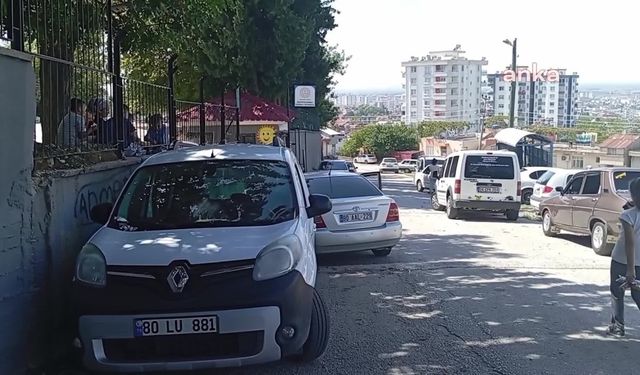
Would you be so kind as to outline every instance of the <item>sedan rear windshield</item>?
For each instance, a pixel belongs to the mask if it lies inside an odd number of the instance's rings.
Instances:
[[[535,182],[542,185],[546,185],[556,173],[557,172],[551,171],[547,171]]]
[[[632,180],[636,178],[640,177],[640,172],[635,171],[631,172],[627,171],[617,171],[613,173],[613,177],[616,191],[620,192],[621,191],[629,191],[629,186]]]
[[[515,176],[514,159],[506,156],[482,155],[471,155],[466,157],[465,166],[465,172],[464,177],[467,178],[503,179],[513,179]]]
[[[377,187],[364,177],[360,176],[333,176],[331,177],[326,177],[311,179],[308,182],[309,187],[311,194],[320,194],[325,195],[333,199],[373,196],[382,196],[383,194]]]
[[[214,161],[176,163],[150,166],[138,170],[127,187],[116,209],[116,216],[109,225],[124,230],[151,230],[216,227],[271,225],[293,219],[297,215],[295,190],[288,165],[284,162],[247,160],[212,160]]]

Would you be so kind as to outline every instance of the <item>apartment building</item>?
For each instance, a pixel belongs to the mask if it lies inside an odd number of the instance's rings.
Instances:
[[[534,80],[534,74],[525,74],[531,71],[528,66],[518,66],[516,89],[515,115],[516,126],[526,126],[532,124],[545,124],[558,127],[574,127],[577,119],[579,99],[578,80],[579,76],[577,73],[567,74],[565,69],[551,69],[558,73],[559,79],[555,80]],[[493,92],[492,99],[494,114],[499,115],[509,116],[510,112],[511,88],[511,82],[506,79],[503,71],[487,75],[488,83]]]
[[[405,100],[403,108],[405,124],[413,124],[428,120],[441,120],[466,121],[474,125],[479,123],[481,116],[481,108],[483,67],[488,63],[486,58],[478,59],[468,59],[458,45],[451,51],[434,51],[423,57],[413,57],[408,61],[402,62],[405,94]]]

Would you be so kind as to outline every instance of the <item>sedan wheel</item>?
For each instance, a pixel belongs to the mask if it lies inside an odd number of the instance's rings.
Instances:
[[[416,184],[416,188],[418,192],[422,192],[424,191],[424,187],[421,181],[419,179]]]
[[[543,219],[542,224],[543,232],[546,236],[551,237],[555,236],[557,234],[554,230],[549,211],[545,211],[543,214]]]
[[[607,228],[604,223],[598,222],[593,225],[591,232],[591,242],[592,248],[596,254],[600,255],[607,256],[611,255],[612,249],[613,246],[607,242],[608,234]]]
[[[377,257],[383,257],[388,256],[391,252],[392,249],[390,248],[386,248],[382,249],[378,249],[372,250],[373,254]]]

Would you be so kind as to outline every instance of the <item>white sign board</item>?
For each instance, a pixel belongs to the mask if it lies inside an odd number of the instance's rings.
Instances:
[[[316,90],[315,86],[307,85],[299,85],[294,87],[294,107],[312,108],[316,108]]]

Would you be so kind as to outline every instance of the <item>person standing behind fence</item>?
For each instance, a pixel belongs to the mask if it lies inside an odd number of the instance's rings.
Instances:
[[[635,284],[638,273],[640,273],[640,267],[636,265],[637,261],[640,257],[640,178],[636,178],[630,182],[629,190],[633,203],[634,207],[626,208],[620,216],[620,220],[622,227],[622,232],[619,236],[611,255],[612,260],[610,270],[610,288],[612,303],[612,313],[610,322],[607,333],[616,336],[624,336],[625,332],[624,321],[624,305],[625,289],[623,289],[623,283],[630,286]],[[632,298],[640,310],[640,291],[632,286],[631,291]]]
[[[149,127],[145,136],[145,141],[149,142],[152,145],[164,145],[168,144],[168,136],[166,127],[164,126],[162,116],[159,114],[154,114],[149,117],[148,123]]]
[[[87,109],[89,113],[89,123],[87,132],[92,143],[106,145],[112,145],[116,142],[111,143],[113,136],[110,136],[107,128],[105,119],[108,114],[108,105],[105,99],[99,98],[91,98],[88,103]]]
[[[84,136],[85,132],[85,119],[84,119],[86,107],[83,101],[77,98],[71,98],[69,113],[65,115],[61,122],[59,124],[57,130],[57,141],[58,145],[66,147],[79,147]]]

